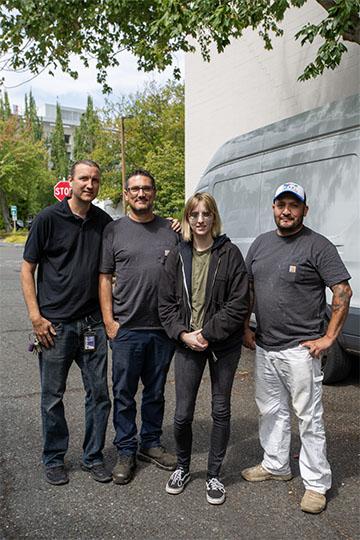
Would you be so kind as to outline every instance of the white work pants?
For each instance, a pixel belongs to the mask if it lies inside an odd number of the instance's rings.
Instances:
[[[260,412],[259,423],[260,442],[264,450],[263,467],[271,473],[276,474],[290,474],[290,450],[291,430],[289,397],[299,422],[299,431],[302,444],[299,459],[300,473],[306,488],[324,494],[331,486],[331,471],[326,456],[326,441],[323,420],[321,360],[312,358],[307,349],[301,346],[281,351],[268,352],[257,346],[256,351],[256,367],[255,371],[256,391],[256,402]]]

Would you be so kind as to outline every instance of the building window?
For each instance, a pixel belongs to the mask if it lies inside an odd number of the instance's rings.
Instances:
[[[65,143],[68,144],[70,143],[70,135],[66,134],[64,136]]]

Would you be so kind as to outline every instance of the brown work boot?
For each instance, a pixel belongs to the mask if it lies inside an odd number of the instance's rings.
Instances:
[[[273,480],[288,481],[292,479],[292,473],[286,474],[273,474],[264,469],[262,465],[259,464],[253,467],[245,469],[241,472],[242,477],[246,480],[252,482],[259,482],[269,480]]]
[[[167,452],[163,446],[156,446],[158,447],[146,448],[141,448],[138,452],[138,458],[143,461],[155,463],[159,468],[172,471],[176,469],[177,461],[176,456]]]
[[[135,455],[119,455],[117,462],[112,472],[112,478],[114,483],[120,485],[129,483],[133,478],[135,473],[136,465],[136,459]]]
[[[302,511],[309,513],[316,514],[321,513],[325,509],[327,501],[325,495],[315,491],[311,490],[306,490],[301,502],[300,506]]]

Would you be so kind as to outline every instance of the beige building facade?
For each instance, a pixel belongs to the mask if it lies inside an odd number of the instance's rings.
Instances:
[[[328,70],[321,76],[314,80],[303,82],[297,80],[305,67],[314,57],[320,41],[302,47],[294,37],[298,30],[308,22],[319,22],[327,12],[314,0],[310,0],[301,9],[293,8],[288,10],[281,26],[284,31],[284,36],[273,39],[273,51],[265,51],[261,37],[254,31],[246,31],[241,39],[233,42],[220,55],[213,51],[210,63],[204,62],[200,53],[187,54],[185,60],[185,155],[186,197],[193,193],[199,180],[215,151],[228,140],[234,137],[275,122],[357,93],[359,89],[360,46],[346,41],[347,50],[338,69]]]

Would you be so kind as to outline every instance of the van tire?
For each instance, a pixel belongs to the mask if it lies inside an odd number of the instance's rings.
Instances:
[[[324,375],[323,380],[323,384],[327,385],[342,381],[349,375],[351,368],[351,358],[341,347],[337,340],[333,345],[324,355],[322,361],[322,367]]]

